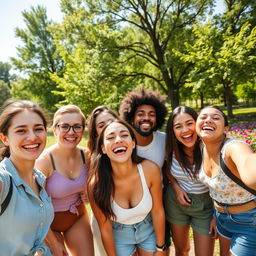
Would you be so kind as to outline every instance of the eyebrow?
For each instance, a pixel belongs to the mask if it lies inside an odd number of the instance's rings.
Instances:
[[[19,125],[15,127],[14,128],[14,129],[21,128],[25,128],[29,125]],[[36,124],[33,126],[44,126],[44,124]]]
[[[125,132],[129,133],[129,131],[127,130],[121,130],[120,133],[125,133]],[[106,136],[111,135],[116,133],[114,131],[108,134],[106,134]]]
[[[195,120],[191,118],[191,119],[186,120],[185,123],[190,122]],[[175,123],[174,122],[174,126],[179,125],[181,123],[179,122]]]

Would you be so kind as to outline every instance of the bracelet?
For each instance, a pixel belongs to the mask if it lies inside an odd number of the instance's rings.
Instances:
[[[163,246],[156,245],[156,250],[159,251],[165,251],[167,248],[165,244],[161,245]]]

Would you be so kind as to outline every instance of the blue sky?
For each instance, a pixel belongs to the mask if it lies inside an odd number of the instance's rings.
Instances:
[[[31,6],[41,5],[46,7],[47,13],[48,18],[58,22],[61,21],[62,17],[59,6],[59,0],[0,0],[0,61],[5,62],[9,62],[9,57],[16,57],[16,47],[20,45],[21,41],[15,37],[15,31],[14,33],[15,27],[24,28],[24,24],[22,16],[22,11],[26,10],[30,10]],[[218,2],[216,11],[220,12],[222,8],[222,4],[223,0],[215,0]]]

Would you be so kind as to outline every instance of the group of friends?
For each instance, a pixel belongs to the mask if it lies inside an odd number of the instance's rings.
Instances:
[[[172,110],[168,117],[164,97],[157,91],[140,88],[126,94],[120,106],[119,115],[105,106],[99,106],[92,111],[87,121],[80,108],[75,105],[61,106],[54,115],[52,129],[56,139],[55,144],[45,149],[47,133],[47,121],[43,112],[37,104],[24,100],[6,102],[0,114],[0,138],[2,142],[0,169],[0,254],[7,256],[31,255],[36,256],[47,255],[61,256],[65,255],[80,256],[157,256],[170,255],[171,239],[173,242],[176,256],[188,256],[190,249],[190,227],[193,232],[195,256],[213,256],[215,239],[220,239],[220,256],[256,256],[256,154],[244,141],[234,138],[227,138],[228,121],[222,110],[215,106],[207,106],[198,113],[190,107],[180,106]],[[78,146],[87,127],[87,148]],[[165,132],[161,131],[167,117],[168,119]]]

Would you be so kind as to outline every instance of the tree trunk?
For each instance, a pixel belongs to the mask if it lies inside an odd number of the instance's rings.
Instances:
[[[228,118],[233,118],[232,98],[231,83],[232,82],[223,82],[224,89],[225,95],[227,106]]]
[[[204,108],[204,96],[202,92],[200,92],[200,101],[201,109]]]

